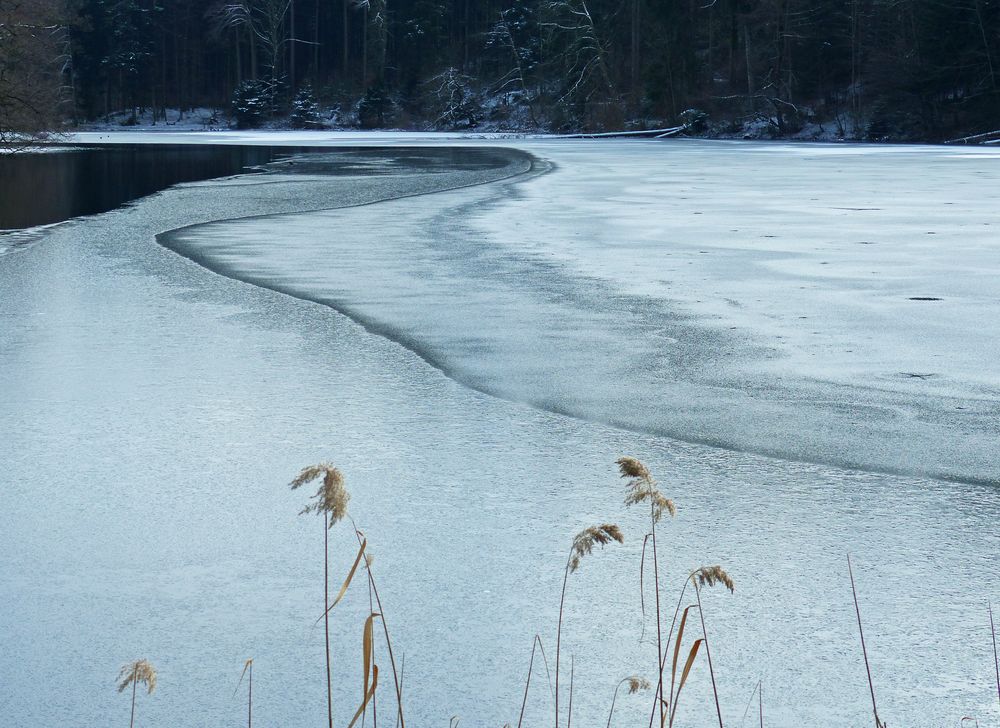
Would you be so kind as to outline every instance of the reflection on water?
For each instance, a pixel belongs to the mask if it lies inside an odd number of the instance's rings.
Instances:
[[[0,197],[0,229],[22,228],[58,222],[81,215],[93,214],[113,209],[124,203],[160,190],[174,184],[240,173],[248,165],[264,164],[275,157],[274,150],[262,147],[208,146],[166,146],[136,145],[69,149],[65,151],[0,155],[0,178],[4,192]]]
[[[78,216],[99,213],[176,184],[238,174],[248,169],[285,174],[363,175],[421,173],[500,168],[506,163],[505,158],[490,150],[454,148],[394,149],[386,151],[374,148],[317,151],[305,148],[217,145],[147,145],[73,147],[58,151],[0,155],[0,230],[25,228],[59,222]]]

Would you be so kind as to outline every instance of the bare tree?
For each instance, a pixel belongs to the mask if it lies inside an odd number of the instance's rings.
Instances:
[[[212,11],[212,18],[218,28],[244,28],[250,34],[252,44],[259,45],[264,52],[264,65],[271,82],[276,83],[278,77],[283,45],[290,40],[285,34],[285,18],[291,6],[291,0],[228,0],[216,6]]]
[[[565,71],[566,90],[559,101],[581,96],[586,101],[602,90],[610,97],[614,95],[614,89],[607,63],[608,48],[602,40],[593,16],[585,0],[553,0],[545,5],[545,11],[548,19],[540,25],[565,39],[567,67]]]
[[[59,0],[0,0],[0,145],[6,146],[31,139],[55,129],[59,123],[63,72],[67,66],[65,20]]]

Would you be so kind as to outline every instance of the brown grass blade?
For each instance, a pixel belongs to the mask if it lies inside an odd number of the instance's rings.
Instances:
[[[671,685],[671,692],[673,692],[673,686],[676,675],[678,659],[682,640],[688,615],[694,605],[689,605],[683,611],[677,634],[672,664]]]
[[[372,681],[370,687],[367,691],[361,704],[349,724],[347,728],[353,728],[365,710],[368,704],[374,696],[376,690],[378,677],[378,665],[372,665]]]
[[[688,678],[699,649],[704,641],[702,638],[695,641],[691,648],[682,672],[681,678],[674,696],[670,717],[670,725],[672,726],[677,707],[679,700],[680,693]]]
[[[373,627],[374,619],[381,615],[373,612],[369,616],[365,622],[363,632],[363,665],[364,677],[363,696],[368,693],[369,683],[369,676],[372,664],[374,646]]]
[[[338,593],[333,601],[326,610],[316,621],[316,625],[342,600],[355,574],[364,554],[367,543],[365,539],[361,545],[355,560],[349,572]]]
[[[647,542],[653,534],[647,533],[644,537],[641,554],[640,567],[640,603],[642,619],[642,629],[639,640],[641,644],[644,636],[646,625],[646,613],[644,599],[644,580],[645,558]]]

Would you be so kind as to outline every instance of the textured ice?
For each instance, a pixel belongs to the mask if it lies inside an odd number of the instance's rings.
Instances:
[[[166,237],[164,241],[220,272],[334,306],[409,346],[455,378],[478,389],[566,414],[654,434],[797,459],[970,481],[1000,482],[1000,253],[992,227],[1000,224],[1000,187],[993,155],[953,157],[950,149],[639,142],[533,142],[521,142],[539,158],[532,175],[491,186],[387,203],[373,208],[218,223]]]
[[[640,512],[624,512],[612,460],[625,451],[645,458],[681,510],[661,532],[669,583],[700,563],[723,563],[737,581],[737,594],[707,593],[706,613],[727,724],[737,724],[754,685],[764,678],[768,726],[865,725],[872,721],[844,557],[852,552],[882,716],[892,725],[945,725],[967,715],[997,721],[985,600],[1000,579],[997,488],[776,459],[607,426],[477,392],[460,381],[525,402],[555,381],[562,408],[594,406],[561,394],[589,388],[609,370],[626,382],[602,384],[602,392],[651,387],[650,367],[664,372],[657,398],[675,391],[741,390],[697,377],[704,361],[727,377],[774,383],[739,393],[745,402],[766,401],[807,377],[844,402],[869,384],[837,382],[837,368],[808,362],[796,324],[765,304],[779,282],[806,279],[854,304],[872,295],[849,276],[808,275],[796,267],[838,258],[794,243],[811,228],[864,225],[871,210],[821,214],[790,184],[768,214],[748,215],[744,240],[725,261],[716,230],[695,226],[693,212],[736,207],[713,180],[680,182],[699,162],[738,179],[809,175],[791,161],[847,160],[848,148],[763,149],[755,146],[517,141],[541,160],[530,172],[517,154],[508,157],[519,178],[448,192],[446,187],[490,179],[481,172],[369,177],[289,175],[178,186],[124,209],[54,228],[37,244],[0,259],[0,486],[4,495],[0,518],[0,679],[4,720],[15,726],[102,725],[126,715],[128,699],[114,692],[113,678],[124,661],[146,656],[161,668],[158,693],[140,697],[139,720],[146,725],[220,725],[242,719],[243,705],[231,695],[245,657],[255,657],[255,718],[263,725],[318,725],[324,718],[321,635],[321,524],[296,516],[304,496],[285,485],[302,464],[332,458],[347,473],[354,515],[368,536],[395,645],[405,656],[405,690],[411,725],[423,727],[460,714],[463,725],[495,725],[516,719],[532,635],[540,632],[551,655],[562,565],[571,534],[594,521],[615,520],[626,530],[626,545],[591,556],[571,581],[563,649],[575,656],[574,722],[604,722],[614,684],[626,674],[652,675],[649,616],[643,643],[637,579],[644,523]],[[974,218],[987,223],[994,162],[916,149],[860,152],[872,197],[891,175],[897,230],[935,209],[925,167],[950,176],[934,190],[963,215],[938,220],[937,237]],[[340,606],[333,622],[336,714],[342,722],[358,702],[362,683],[357,648],[367,601],[359,590]],[[961,274],[930,287],[894,281],[919,317],[936,317],[958,294]],[[950,353],[945,400],[995,386],[984,356],[980,380],[962,348]],[[714,724],[704,664],[695,669],[681,709],[685,726]],[[198,266],[155,242],[155,235],[194,224],[277,214],[183,231],[204,257]],[[808,288],[793,300],[836,330],[823,336],[851,338],[849,315],[809,303]],[[934,255],[927,243],[914,281],[930,282],[934,267],[958,271],[960,256]],[[332,532],[334,574],[347,572],[355,547],[340,527]],[[644,720],[649,700],[631,695],[619,702],[620,726]],[[529,697],[530,725],[551,719],[547,691],[540,682]],[[950,442],[983,435],[982,424],[944,420]],[[711,290],[744,296],[742,310],[696,294],[711,275]],[[970,242],[978,265],[988,267],[991,245],[969,222]],[[297,286],[350,314],[266,289]],[[759,421],[798,436],[814,419],[802,412],[790,423]],[[933,410],[917,388],[932,377],[889,389]],[[553,350],[574,366],[580,385],[545,362]],[[815,197],[835,208],[839,202],[826,171]],[[981,317],[958,324],[992,338],[991,321]],[[773,280],[750,295],[744,268]],[[683,185],[712,187],[696,200],[680,201]],[[212,274],[205,265],[248,279],[259,275],[258,286]],[[656,355],[670,344],[686,352],[678,361]],[[634,401],[608,409],[635,418]],[[922,203],[899,212],[908,194]],[[896,260],[904,279],[915,269]],[[895,348],[875,341],[866,352]]]

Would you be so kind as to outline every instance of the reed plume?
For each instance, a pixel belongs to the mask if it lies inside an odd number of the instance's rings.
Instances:
[[[623,684],[628,686],[627,694],[633,694],[650,689],[652,686],[650,682],[644,678],[637,676],[629,676],[621,680],[617,685],[614,692],[609,714],[607,725],[610,728],[618,694]]]
[[[290,482],[290,486],[293,490],[321,478],[321,484],[313,497],[316,501],[303,508],[300,514],[321,513],[327,517],[327,526],[331,527],[346,515],[348,503],[350,496],[344,485],[344,479],[340,471],[332,465],[326,462],[306,467]]]
[[[145,658],[123,665],[119,673],[117,689],[119,693],[124,692],[131,684],[132,690],[130,728],[134,726],[136,690],[138,684],[144,684],[147,689],[147,694],[153,694],[157,684],[157,671]]]
[[[561,631],[563,619],[566,590],[569,574],[575,572],[579,567],[583,558],[592,553],[595,546],[604,546],[612,542],[623,543],[623,535],[617,525],[605,523],[583,529],[573,539],[564,571],[564,576],[561,593],[557,630],[555,665],[555,727],[559,728],[559,690]]]
[[[570,573],[575,572],[579,567],[583,557],[592,553],[594,547],[598,545],[603,546],[615,541],[623,543],[623,536],[619,528],[612,524],[602,524],[598,526],[589,527],[577,534],[573,541],[569,566]]]
[[[692,573],[691,578],[696,581],[698,586],[703,587],[707,586],[711,587],[721,583],[732,593],[734,593],[734,583],[732,579],[721,566],[707,566],[701,567]]]
[[[622,457],[617,460],[622,478],[627,478],[626,487],[625,505],[630,506],[642,503],[649,503],[651,507],[651,512],[654,523],[658,522],[662,519],[663,513],[667,513],[672,517],[676,515],[676,508],[674,502],[662,494],[647,467],[638,459],[631,457]]]
[[[344,479],[340,471],[330,463],[325,462],[303,468],[290,484],[292,490],[317,480],[321,481],[319,487],[313,497],[313,502],[306,505],[299,515],[314,513],[324,515],[324,624],[328,716],[328,728],[333,728],[331,667],[330,658],[329,623],[329,580],[328,531],[336,523],[346,516],[350,496],[344,485]]]
[[[615,461],[619,467],[621,477],[627,479],[626,484],[625,505],[629,507],[647,502],[650,509],[650,529],[649,536],[652,542],[654,577],[655,611],[657,632],[657,687],[650,723],[652,727],[653,716],[659,709],[661,726],[665,719],[665,707],[662,699],[663,689],[663,662],[665,653],[662,641],[662,625],[660,605],[660,588],[658,576],[658,560],[656,534],[656,527],[665,513],[672,517],[677,513],[674,502],[663,495],[651,473],[644,463],[634,457],[624,456]],[[645,613],[642,572],[645,562],[645,542],[644,542],[642,563],[640,567],[640,595]]]

